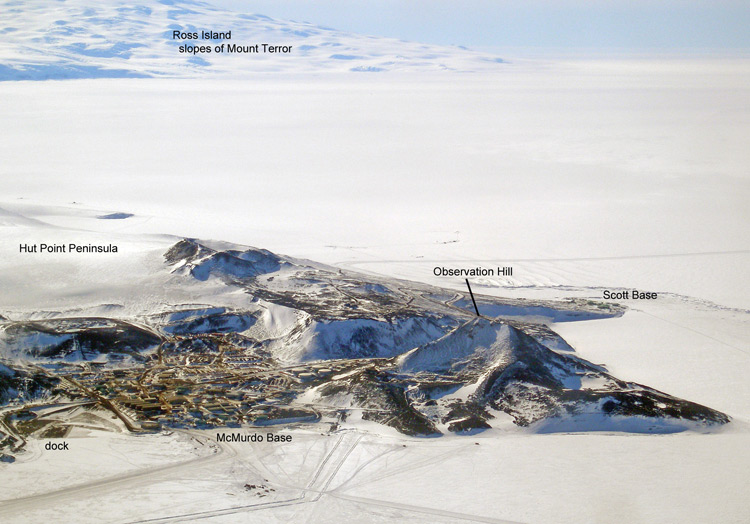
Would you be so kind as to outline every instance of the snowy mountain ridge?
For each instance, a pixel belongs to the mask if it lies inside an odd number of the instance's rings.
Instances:
[[[456,304],[466,304],[467,295],[423,284],[361,274],[246,246],[182,238],[162,252],[160,265],[149,265],[154,278],[148,281],[124,271],[120,276],[138,289],[150,287],[185,291],[191,302],[171,303],[148,301],[137,315],[128,315],[123,307],[97,307],[98,317],[79,307],[31,315],[16,310],[0,321],[0,360],[10,371],[0,383],[0,397],[12,399],[27,391],[33,398],[92,397],[92,390],[105,392],[108,399],[143,413],[132,415],[134,419],[177,427],[204,427],[246,423],[257,425],[316,422],[325,419],[338,426],[353,413],[408,435],[473,434],[507,423],[540,431],[614,430],[640,433],[708,430],[731,422],[726,414],[640,384],[615,378],[604,367],[584,360],[551,329],[534,316],[511,318],[480,317]],[[495,304],[499,311],[555,309],[561,316],[574,310],[584,318],[600,305],[591,301],[537,301],[477,296],[482,307]],[[53,379],[75,374],[75,392]],[[605,313],[610,319],[621,315],[624,309],[614,308]],[[188,401],[193,408],[177,408]],[[152,377],[147,388],[142,377]]]
[[[0,3],[3,20],[0,29],[0,80],[33,80],[79,78],[164,77],[240,76],[264,72],[309,72],[332,71],[376,72],[387,71],[481,71],[497,69],[502,60],[494,56],[475,52],[461,47],[435,46],[344,32],[307,23],[273,19],[263,15],[238,13],[191,0],[171,0],[99,3],[88,0],[63,0],[56,2],[6,0]],[[229,40],[203,40],[203,32],[232,33]],[[271,46],[290,46],[287,52],[270,52]],[[226,44],[223,52],[216,53],[216,45]],[[190,52],[190,47],[204,47],[202,52]],[[175,38],[175,31],[188,38]]]

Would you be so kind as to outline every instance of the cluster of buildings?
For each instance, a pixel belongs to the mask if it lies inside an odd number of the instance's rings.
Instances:
[[[73,380],[86,394],[98,396],[109,409],[116,410],[121,419],[136,421],[143,430],[156,430],[162,427],[205,427],[236,426],[243,424],[263,425],[284,422],[319,420],[320,415],[314,408],[293,404],[293,400],[304,390],[352,368],[354,362],[347,360],[283,367],[276,361],[251,349],[227,343],[221,335],[175,336],[179,343],[160,348],[158,355],[144,364],[111,369],[104,366],[78,365],[67,370]],[[216,339],[207,344],[206,337]]]

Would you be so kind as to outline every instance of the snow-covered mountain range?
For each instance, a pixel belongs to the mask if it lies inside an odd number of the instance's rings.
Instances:
[[[181,0],[94,2],[90,0],[62,0],[57,2],[5,0],[0,3],[0,80],[137,77],[198,77],[224,75],[240,76],[259,72],[380,71],[484,71],[500,68],[501,58],[458,47],[427,45],[386,38],[348,33],[307,23],[273,19],[263,15],[233,12],[193,0]],[[181,46],[208,47],[212,52],[180,52]],[[203,39],[203,31],[221,33],[231,38]],[[290,46],[288,50],[264,51],[263,44],[270,46]],[[215,46],[225,44],[224,52],[215,53]],[[188,38],[175,37],[175,31]]]
[[[270,424],[328,419],[339,425],[353,413],[411,435],[475,432],[512,423],[538,432],[565,430],[622,430],[636,432],[670,432],[724,425],[731,419],[721,412],[611,375],[605,367],[583,360],[548,324],[548,319],[563,322],[620,317],[625,307],[588,300],[528,300],[476,296],[483,317],[479,317],[468,307],[468,293],[355,272],[227,242],[107,234],[123,252],[82,255],[63,249],[18,255],[34,273],[37,284],[30,286],[18,264],[9,268],[9,289],[14,279],[54,299],[54,311],[40,303],[37,307],[3,310],[0,320],[0,358],[7,372],[0,382],[0,395],[8,400],[51,399],[83,396],[144,412],[132,418],[177,427],[219,426],[234,423]],[[9,239],[52,235],[52,229],[17,212],[4,212],[4,232]],[[58,289],[60,280],[45,272],[52,266],[68,267],[67,260],[86,268],[79,278],[66,269],[70,289]],[[209,399],[227,404],[206,410],[203,404]],[[130,213],[118,213],[118,222],[138,219]],[[86,232],[69,230],[69,234],[93,238]],[[73,382],[54,382],[73,373]],[[112,215],[97,213],[89,223]],[[196,409],[177,409],[189,401]]]

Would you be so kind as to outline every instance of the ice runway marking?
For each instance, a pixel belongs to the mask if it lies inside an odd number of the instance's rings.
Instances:
[[[118,475],[104,479],[88,482],[46,493],[7,500],[0,503],[0,517],[26,510],[30,505],[35,508],[40,505],[59,502],[70,496],[82,493],[89,495],[93,493],[109,491],[131,483],[136,480],[141,480],[162,475],[166,473],[173,473],[185,468],[189,468],[214,461],[220,458],[224,459],[231,458],[237,453],[228,446],[218,444],[218,451],[210,455],[196,458],[175,464],[170,464],[155,468]],[[194,432],[183,430],[182,432],[202,440],[206,438]],[[223,455],[228,452],[228,456]]]

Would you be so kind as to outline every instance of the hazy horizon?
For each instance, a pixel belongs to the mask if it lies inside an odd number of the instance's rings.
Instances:
[[[497,49],[509,48],[624,52],[745,53],[750,51],[750,5],[744,2],[732,1],[718,3],[705,0],[656,2],[613,0],[595,3],[578,0],[544,1],[496,0],[468,0],[459,4],[445,0],[413,0],[408,2],[384,0],[375,3],[337,0],[319,2],[258,0],[251,2],[235,0],[208,0],[215,5],[243,12],[254,12],[273,17],[308,22],[347,31],[443,45],[456,45]]]

